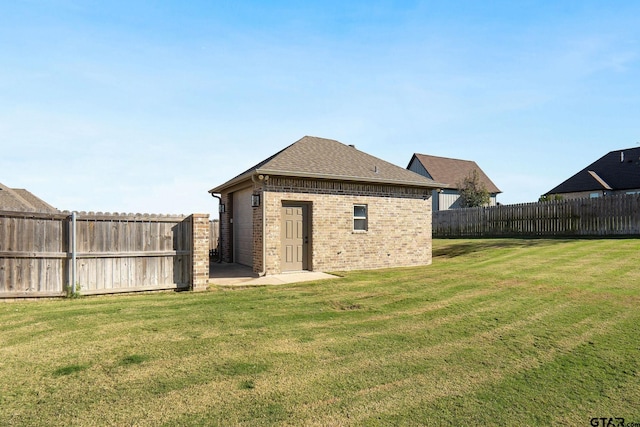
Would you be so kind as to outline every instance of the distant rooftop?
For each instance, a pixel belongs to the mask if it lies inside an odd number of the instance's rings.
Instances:
[[[546,193],[548,194],[576,193],[590,191],[609,190],[618,191],[623,190],[640,189],[640,147],[634,147],[634,148],[622,149],[611,151],[593,163],[589,165]]]
[[[55,213],[60,212],[55,208],[34,195],[30,192],[24,189],[12,189],[0,183],[0,210],[30,212],[46,212]]]
[[[488,192],[493,194],[501,193],[501,191],[482,170],[474,161],[449,158],[415,153],[409,165],[415,158],[419,161],[433,180],[447,184],[452,188],[457,188],[458,183],[460,183],[471,174],[473,170],[477,171],[480,182],[484,185]]]

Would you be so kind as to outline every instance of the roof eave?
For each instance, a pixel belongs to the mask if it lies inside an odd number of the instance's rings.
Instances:
[[[450,188],[450,186],[444,183],[396,180],[377,178],[369,178],[337,175],[309,173],[307,172],[300,172],[284,171],[268,169],[256,169],[251,173],[247,173],[237,177],[226,183],[209,190],[209,193],[213,194],[220,193],[227,189],[247,180],[249,180],[251,176],[256,174],[289,177],[301,178],[322,179],[338,181],[361,182],[394,185],[408,187],[416,187],[430,189]]]
[[[254,175],[255,171],[251,171],[250,173],[246,173],[242,175],[236,177],[231,180],[212,189],[207,192],[214,194],[218,194],[229,188],[234,186],[240,183],[250,179],[251,176]]]
[[[449,188],[447,184],[432,182],[408,181],[379,178],[359,177],[351,176],[324,174],[320,174],[304,172],[283,171],[267,169],[257,169],[254,173],[265,175],[283,176],[304,178],[323,179],[338,181],[360,182],[384,184],[435,189],[440,188]]]

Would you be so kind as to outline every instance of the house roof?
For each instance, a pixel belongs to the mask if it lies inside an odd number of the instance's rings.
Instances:
[[[59,212],[58,210],[34,195],[25,189],[12,189],[0,183],[0,210],[35,212]]]
[[[219,193],[230,187],[246,180],[255,174],[347,181],[387,184],[428,188],[448,187],[447,186],[358,150],[354,146],[346,145],[338,141],[334,140],[310,136],[306,136],[227,182],[210,190],[209,193]]]
[[[611,151],[604,156],[597,160],[546,193],[547,194],[556,194],[580,192],[606,190],[621,190],[640,189],[640,147],[632,148]]]
[[[492,194],[497,193],[501,193],[501,191],[482,170],[474,161],[456,159],[415,153],[412,158],[408,167],[416,160],[420,162],[432,179],[436,181],[448,184],[450,188],[457,189],[459,183],[460,183],[471,174],[473,170],[477,170],[480,182],[484,185],[488,192]]]

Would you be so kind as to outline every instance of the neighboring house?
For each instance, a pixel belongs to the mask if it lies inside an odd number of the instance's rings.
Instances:
[[[640,147],[612,151],[580,171],[545,194],[547,196],[554,196],[558,195],[565,199],[586,198],[594,198],[617,194],[635,194],[640,193]]]
[[[456,159],[426,155],[415,153],[408,165],[407,169],[417,173],[438,182],[447,184],[448,188],[434,190],[432,203],[433,211],[461,208],[460,192],[458,186],[463,180],[471,175],[474,170],[477,170],[480,181],[485,187],[490,195],[490,206],[495,206],[497,203],[497,194],[502,193],[496,186],[474,161]]]
[[[362,269],[431,264],[432,255],[430,193],[443,185],[334,140],[306,136],[293,144],[225,183],[208,191],[213,195],[220,194],[221,260],[250,266],[258,274],[277,274],[289,271],[328,271]]]
[[[52,213],[60,212],[58,210],[34,195],[25,189],[12,189],[0,183],[0,210],[11,211],[39,212]]]

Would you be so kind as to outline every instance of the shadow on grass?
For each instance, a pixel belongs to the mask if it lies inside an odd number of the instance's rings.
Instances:
[[[570,241],[565,239],[513,239],[505,238],[503,239],[486,239],[470,240],[440,239],[439,244],[433,249],[433,258],[452,258],[490,249],[511,249],[549,246]]]
[[[89,365],[73,364],[69,365],[56,369],[53,373],[54,376],[65,376],[80,372],[85,370],[89,368]]]
[[[149,357],[144,355],[135,354],[127,356],[120,360],[119,365],[122,366],[128,366],[133,365],[140,364],[150,359],[149,358]]]

